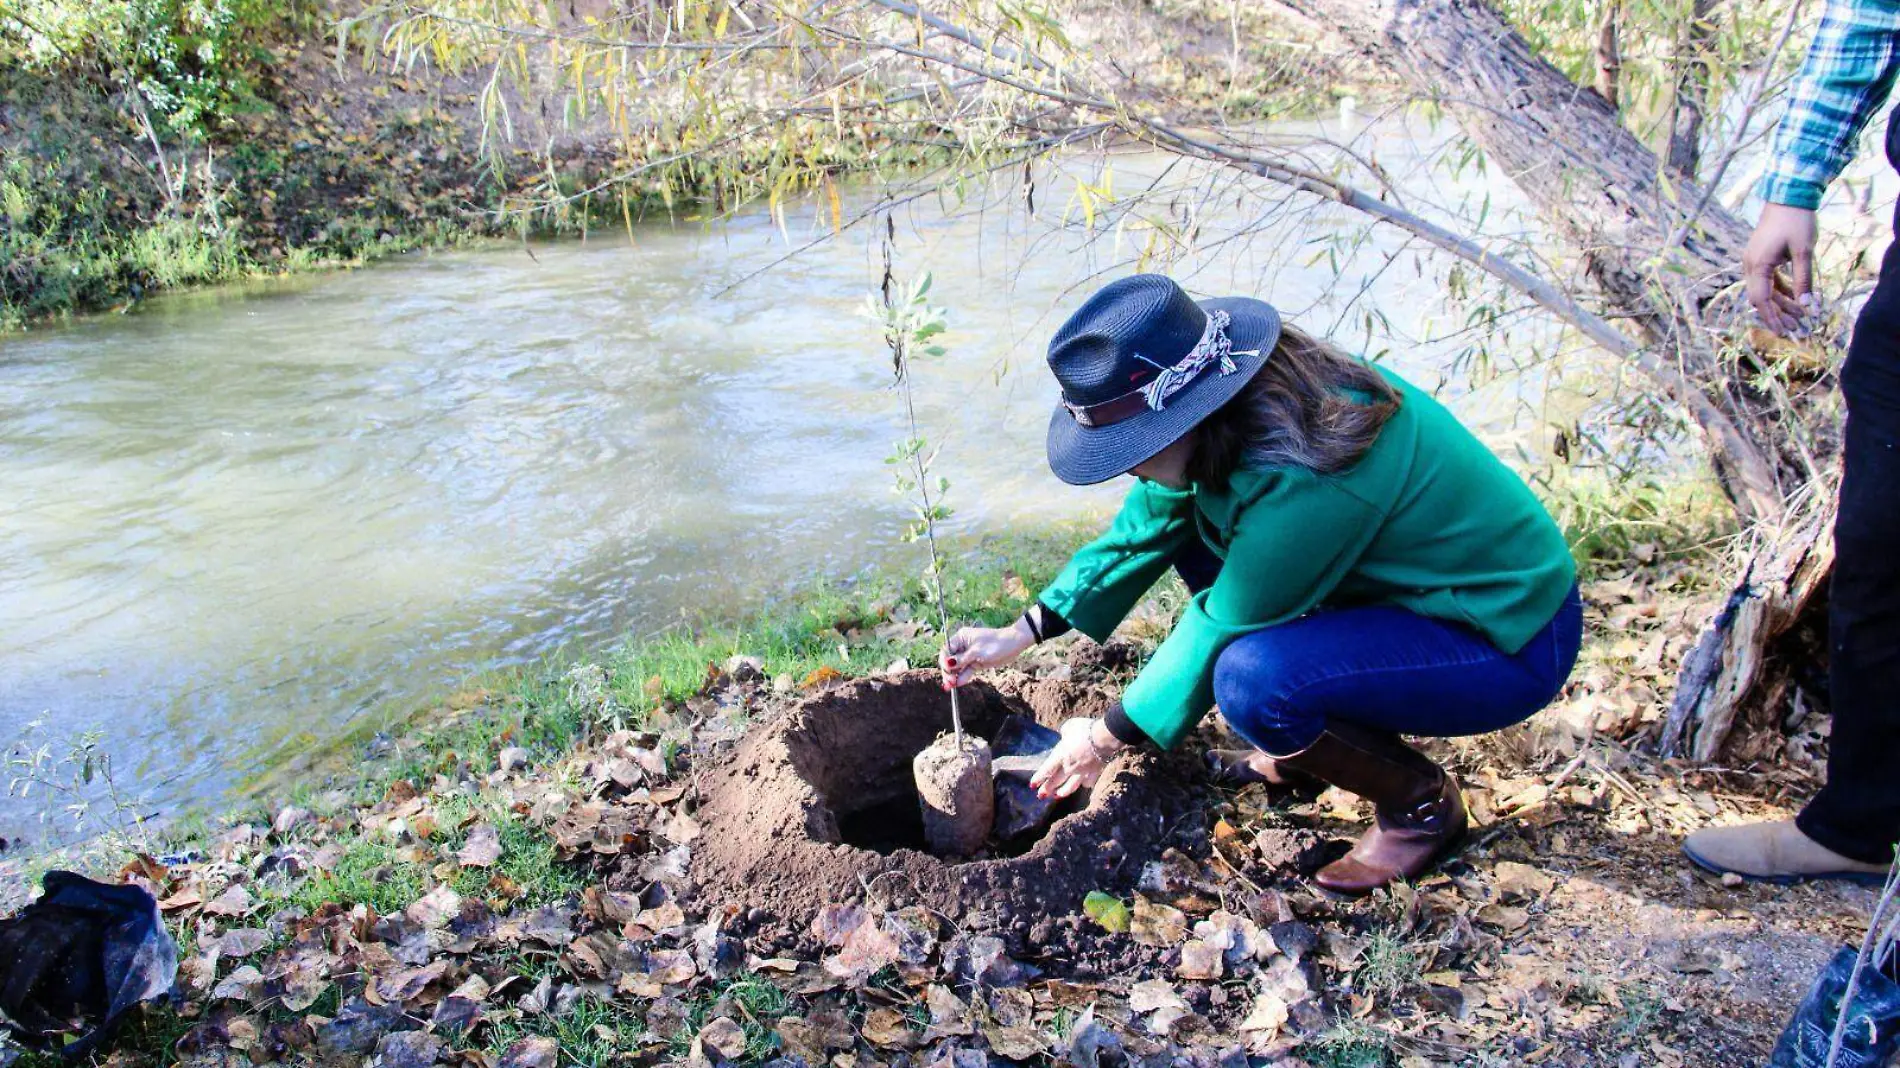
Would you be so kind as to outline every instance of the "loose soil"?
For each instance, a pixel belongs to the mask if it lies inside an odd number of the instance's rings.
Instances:
[[[1202,808],[1185,768],[1161,769],[1165,758],[1144,752],[1126,755],[1109,766],[1086,802],[1071,802],[1041,837],[959,863],[921,852],[922,829],[910,760],[948,727],[948,704],[934,672],[919,671],[892,678],[858,680],[804,700],[771,725],[755,731],[702,782],[701,845],[694,851],[692,873],[698,898],[756,909],[786,935],[800,938],[822,906],[861,901],[889,909],[918,903],[973,927],[1029,936],[1036,920],[1075,913],[1090,890],[1126,891],[1170,845],[1205,854],[1205,826],[1186,817]],[[965,729],[988,739],[1012,712],[1052,727],[1069,717],[1099,715],[1113,698],[1105,687],[1003,673],[964,688]]]

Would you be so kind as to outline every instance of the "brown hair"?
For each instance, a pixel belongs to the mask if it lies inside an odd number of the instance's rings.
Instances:
[[[1369,364],[1291,326],[1284,326],[1277,344],[1264,365],[1241,391],[1196,427],[1197,442],[1186,472],[1192,480],[1212,488],[1225,489],[1232,474],[1242,467],[1299,466],[1324,474],[1349,469],[1370,448],[1386,421],[1397,411],[1401,397],[1391,384]]]

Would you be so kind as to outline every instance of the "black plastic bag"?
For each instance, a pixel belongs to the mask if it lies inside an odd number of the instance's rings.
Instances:
[[[1054,799],[1040,799],[1028,781],[1060,740],[1058,732],[1019,715],[1007,716],[991,742],[995,800],[995,819],[992,835],[1002,842],[1036,829],[1046,823],[1058,802]]]
[[[140,1003],[164,995],[172,986],[177,970],[177,947],[161,921],[155,899],[140,887],[100,883],[71,872],[52,871],[43,878],[43,895],[0,924],[0,1022],[17,1041],[31,1048],[78,1057],[97,1046],[124,1012]]]
[[[1834,1031],[1859,953],[1852,947],[1842,946],[1822,972],[1784,1030],[1771,1057],[1768,1068],[1825,1068]],[[1879,966],[1863,969],[1854,991],[1841,1051],[1833,1068],[1882,1068],[1900,1048],[1900,987]]]

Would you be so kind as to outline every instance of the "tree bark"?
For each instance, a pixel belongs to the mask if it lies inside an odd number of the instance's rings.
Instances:
[[[1288,0],[1290,6],[1333,27],[1398,70],[1415,91],[1441,101],[1466,132],[1510,175],[1552,229],[1565,239],[1611,313],[1627,319],[1703,397],[1741,428],[1736,440],[1710,439],[1711,462],[1741,517],[1755,523],[1756,547],[1739,569],[1744,576],[1684,666],[1664,741],[1666,747],[1710,760],[1720,752],[1739,714],[1771,687],[1765,648],[1799,619],[1831,569],[1832,492],[1801,442],[1806,411],[1750,392],[1743,377],[1717,355],[1712,329],[1734,317],[1740,259],[1750,229],[1685,177],[1664,183],[1657,157],[1625,128],[1608,100],[1578,85],[1538,55],[1492,8],[1479,0]]]
[[[1734,299],[1741,255],[1750,229],[1688,182],[1661,183],[1657,157],[1627,130],[1607,101],[1578,85],[1544,59],[1489,6],[1476,0],[1291,0],[1293,7],[1333,26],[1398,69],[1416,90],[1442,102],[1464,129],[1516,183],[1546,221],[1578,254],[1585,275],[1595,284],[1610,312],[1627,319],[1719,408],[1732,414],[1743,429],[1737,440],[1710,442],[1720,480],[1744,517],[1770,519],[1783,511],[1782,440],[1716,355],[1705,325]]]
[[[1595,88],[1612,109],[1620,110],[1620,80],[1622,61],[1619,37],[1622,12],[1622,0],[1604,0],[1599,19],[1595,52]]]
[[[1832,570],[1835,499],[1832,486],[1816,486],[1819,491],[1791,514],[1788,521],[1760,531],[1762,543],[1749,556],[1742,576],[1680,667],[1678,682],[1659,742],[1663,756],[1686,756],[1704,763],[1721,757],[1740,716],[1750,707],[1784,696],[1786,671],[1770,661],[1770,649],[1801,621]]]
[[[1712,15],[1719,0],[1694,0],[1687,23],[1683,28],[1674,62],[1676,70],[1672,123],[1666,153],[1666,164],[1672,173],[1691,181],[1695,180],[1700,160],[1709,86],[1709,51],[1713,46],[1714,25]]]

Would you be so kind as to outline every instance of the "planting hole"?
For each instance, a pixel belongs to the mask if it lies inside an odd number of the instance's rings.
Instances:
[[[698,893],[767,911],[784,937],[801,936],[826,905],[873,899],[886,909],[914,902],[951,916],[975,905],[1003,916],[1040,917],[1074,910],[1090,891],[1127,888],[1160,851],[1193,802],[1176,775],[1154,775],[1155,758],[1143,753],[1114,763],[1091,794],[1070,799],[1039,821],[1028,822],[1015,797],[997,813],[997,826],[1027,828],[967,858],[934,855],[927,850],[912,760],[950,727],[949,706],[936,672],[919,670],[899,676],[856,680],[807,697],[748,738],[709,775],[690,870]],[[1100,716],[1115,698],[1109,688],[1000,672],[965,688],[961,700],[966,731],[989,742],[1000,767],[1014,749],[1006,724],[1023,737],[1036,737],[1028,723],[1052,730],[1070,717]],[[1047,735],[1018,754],[1031,766]]]

